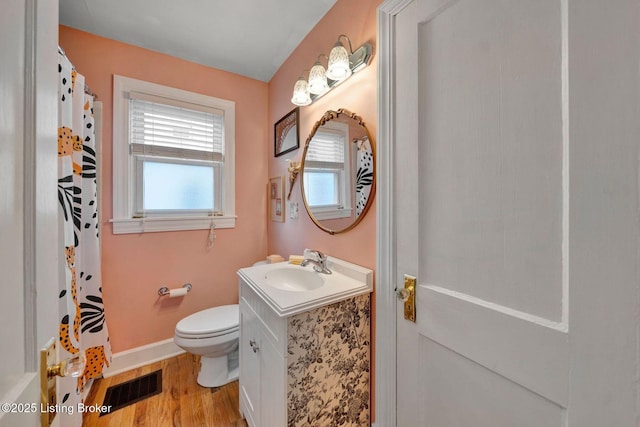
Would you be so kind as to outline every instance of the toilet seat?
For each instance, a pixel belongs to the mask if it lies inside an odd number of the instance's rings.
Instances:
[[[231,334],[239,330],[239,304],[229,305],[216,307],[200,311],[186,317],[178,322],[175,329],[176,336],[196,339],[213,337]]]

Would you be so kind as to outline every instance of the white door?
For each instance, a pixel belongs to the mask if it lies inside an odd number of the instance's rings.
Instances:
[[[389,2],[389,55],[390,95],[391,195],[393,225],[389,244],[397,257],[390,263],[394,281],[401,287],[404,273],[417,277],[415,323],[404,319],[402,301],[396,305],[397,361],[396,422],[398,426],[457,427],[629,427],[638,425],[638,316],[639,274],[638,191],[640,11],[639,0],[416,0]]]
[[[50,244],[57,241],[56,152],[56,81],[57,1],[3,0],[0,19],[0,180],[0,331],[0,427],[40,426],[40,401],[38,351],[49,339],[56,336],[58,277],[56,249]]]

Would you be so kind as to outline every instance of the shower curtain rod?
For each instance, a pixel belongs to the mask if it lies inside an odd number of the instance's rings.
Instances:
[[[88,85],[85,84],[84,86],[84,90],[85,94],[89,95],[94,97],[95,100],[98,100],[98,95],[96,94],[92,91],[91,90]]]
[[[93,96],[96,100],[98,99],[98,95],[91,90],[87,84],[85,84],[84,87],[84,93],[88,95]],[[58,45],[58,52],[66,58],[71,62],[66,53],[62,47]],[[72,67],[75,69],[75,66]]]

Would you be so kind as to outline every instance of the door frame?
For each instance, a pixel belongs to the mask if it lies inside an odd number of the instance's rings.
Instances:
[[[393,136],[395,132],[394,123],[395,110],[394,69],[393,65],[395,36],[395,18],[412,0],[386,0],[378,7],[378,41],[378,93],[377,98],[378,114],[376,182],[377,194],[376,199],[378,216],[376,239],[376,271],[375,386],[375,421],[372,426],[396,427],[396,400],[397,396],[396,381],[396,319],[397,301],[394,293],[396,276],[395,265],[396,253],[395,210],[393,189],[394,183],[394,145]]]
[[[26,0],[28,16],[27,23],[27,70],[25,82],[25,231],[25,281],[25,315],[29,333],[28,339],[31,343],[27,350],[27,369],[39,370],[39,350],[53,337],[57,337],[59,288],[61,282],[60,251],[56,245],[52,247],[51,242],[58,242],[59,233],[57,187],[57,133],[58,91],[57,87],[58,41],[58,0]]]
[[[18,403],[40,403],[39,350],[57,333],[59,280],[58,249],[50,243],[58,241],[57,158],[57,79],[58,1],[25,0],[15,7],[24,7],[24,91],[22,144],[23,148],[23,203],[23,302],[19,308],[20,314],[24,320],[24,371],[5,395],[5,399]],[[5,426],[17,426],[32,425],[31,421],[40,422],[40,413],[33,420],[28,414],[12,413],[2,413],[0,417]],[[59,416],[52,425],[59,425]]]

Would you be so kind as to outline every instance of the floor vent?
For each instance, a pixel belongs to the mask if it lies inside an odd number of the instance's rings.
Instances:
[[[112,386],[107,389],[103,405],[108,407],[111,406],[110,411],[101,413],[100,416],[106,415],[127,406],[162,392],[162,369],[120,384]]]

